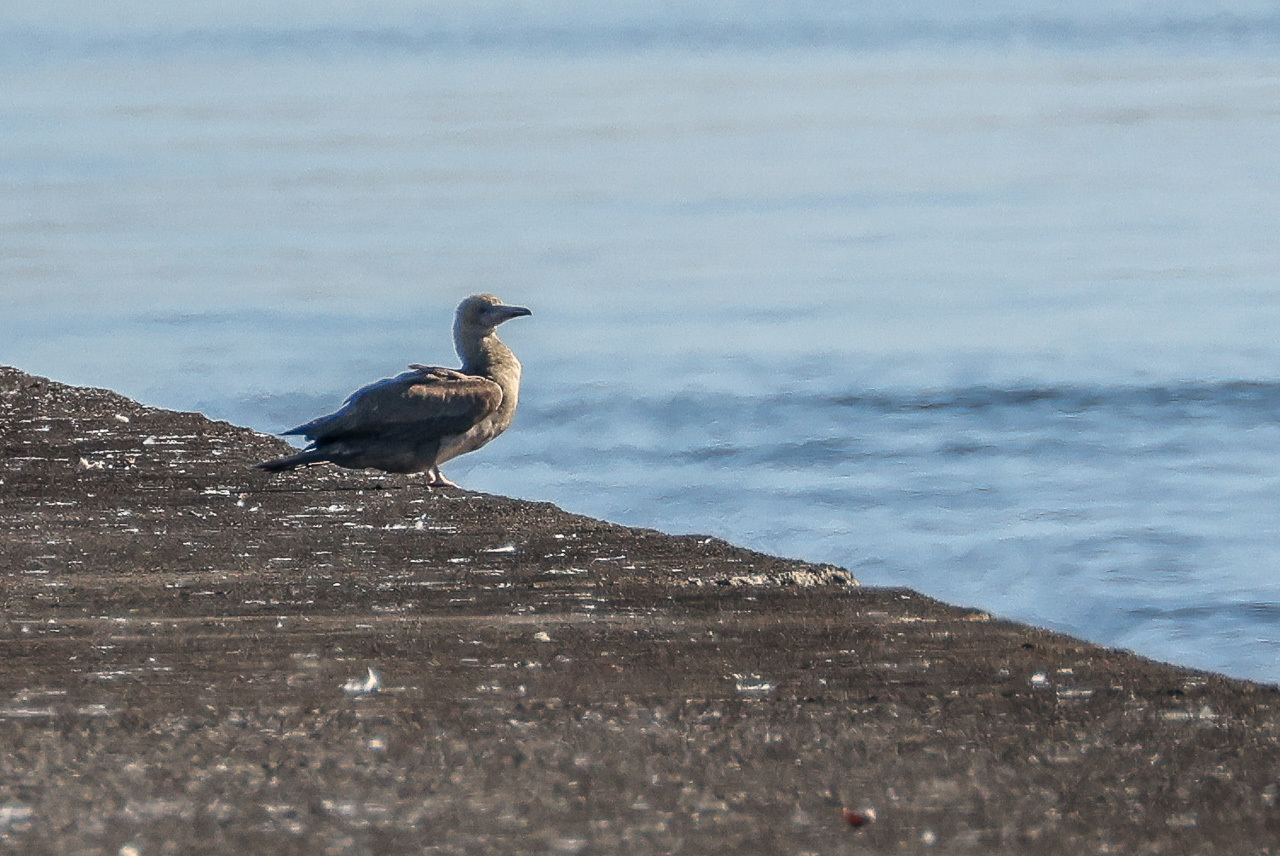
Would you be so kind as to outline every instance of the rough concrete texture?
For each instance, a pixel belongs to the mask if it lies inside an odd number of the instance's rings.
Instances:
[[[105,391],[74,388],[0,368],[0,656],[0,852],[76,854],[892,853],[1179,854],[1280,852],[1280,690],[1165,665],[939,603],[909,591],[861,588],[838,569],[771,558],[704,537],[672,537],[574,516],[550,505],[422,486],[413,479],[322,467],[270,478],[248,466],[284,450],[281,441],[194,414],[154,410]]]

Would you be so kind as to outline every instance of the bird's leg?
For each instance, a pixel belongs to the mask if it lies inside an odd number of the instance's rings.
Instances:
[[[438,465],[434,465],[431,469],[427,471],[428,479],[427,484],[430,486],[439,486],[460,487],[456,483],[444,476],[441,472]]]

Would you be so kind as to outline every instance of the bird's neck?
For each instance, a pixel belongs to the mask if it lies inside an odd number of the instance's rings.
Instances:
[[[513,366],[519,372],[519,364],[514,355],[506,345],[500,341],[495,331],[490,331],[486,334],[462,329],[457,332],[455,345],[462,362],[462,371],[468,374],[491,376]]]
[[[490,417],[500,426],[499,431],[509,422],[517,405],[522,371],[521,365],[511,350],[501,342],[492,329],[485,333],[458,329],[455,342],[458,353],[462,360],[462,371],[467,374],[485,377],[497,383],[504,393],[499,410]]]

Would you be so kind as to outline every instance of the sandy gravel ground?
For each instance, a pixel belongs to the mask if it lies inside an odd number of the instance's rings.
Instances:
[[[769,557],[702,536],[672,537],[568,514],[550,505],[423,486],[413,479],[322,467],[271,478],[248,467],[281,451],[281,441],[199,416],[151,409],[105,391],[74,388],[0,368],[0,852],[31,854],[790,854],[1263,854],[1280,852],[1280,690],[1177,668],[953,607],[905,590],[860,588],[843,570]]]

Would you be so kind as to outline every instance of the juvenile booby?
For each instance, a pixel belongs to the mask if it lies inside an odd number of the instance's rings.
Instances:
[[[371,468],[396,473],[428,472],[428,485],[457,486],[440,472],[440,464],[484,445],[509,427],[517,406],[522,364],[496,334],[496,327],[509,319],[533,314],[527,308],[508,305],[489,293],[467,297],[457,308],[454,326],[455,349],[462,361],[461,370],[412,364],[409,372],[365,386],[351,395],[340,409],[283,433],[304,436],[312,443],[298,454],[258,464],[257,468],[276,473],[315,463],[330,462],[346,468]]]

